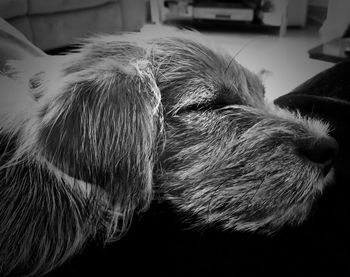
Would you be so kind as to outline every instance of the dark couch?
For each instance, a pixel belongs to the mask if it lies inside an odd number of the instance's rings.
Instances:
[[[23,33],[32,42],[41,49],[46,50],[67,46],[72,43],[78,38],[96,33],[114,33],[118,31],[134,31],[139,30],[145,22],[146,15],[145,0],[0,0],[0,16]]]

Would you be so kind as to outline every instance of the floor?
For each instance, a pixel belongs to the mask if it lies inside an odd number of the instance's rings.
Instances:
[[[219,29],[199,30],[231,53],[236,56],[236,60],[244,66],[252,71],[257,73],[262,70],[268,73],[263,75],[263,79],[266,89],[266,96],[270,101],[283,94],[287,93],[306,80],[319,72],[332,66],[332,63],[309,59],[307,51],[321,43],[318,34],[319,25],[312,24],[308,24],[305,29],[297,28],[288,29],[285,37],[280,37],[277,32],[248,32],[229,30],[225,29],[224,31]],[[146,26],[145,28],[152,28],[152,26]]]

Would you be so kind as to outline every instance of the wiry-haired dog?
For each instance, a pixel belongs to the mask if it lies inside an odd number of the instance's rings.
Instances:
[[[230,55],[212,46],[197,34],[189,32],[159,37],[140,34],[96,37],[85,42],[77,52],[55,57],[45,56],[30,60],[9,62],[6,73],[1,77],[1,108],[0,123],[1,147],[0,222],[0,260],[2,273],[40,275],[60,265],[80,249],[88,239],[97,237],[107,241],[117,238],[126,231],[134,213],[146,210],[156,190],[183,215],[191,215],[193,227],[203,227],[213,224],[223,230],[252,231],[270,233],[287,224],[299,224],[306,218],[316,197],[332,178],[332,163],[337,151],[337,144],[328,134],[327,124],[280,109],[264,100],[264,87],[256,76],[237,63]]]

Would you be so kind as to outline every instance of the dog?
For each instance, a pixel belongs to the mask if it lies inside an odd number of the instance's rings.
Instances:
[[[265,100],[263,84],[257,76],[236,62],[233,57],[197,33],[188,31],[165,35],[146,34],[104,35],[84,40],[79,49],[62,56],[27,57],[23,60],[9,60],[1,77],[0,142],[0,176],[0,267],[2,275],[42,275],[61,265],[84,247],[89,240],[98,239],[105,243],[118,239],[126,233],[134,215],[146,211],[154,197],[171,203],[178,214],[191,218],[190,224],[194,229],[215,225],[218,230],[272,234],[284,226],[301,224],[307,217],[315,200],[332,181],[334,173],[332,167],[337,155],[337,142],[329,136],[330,125],[280,108]]]

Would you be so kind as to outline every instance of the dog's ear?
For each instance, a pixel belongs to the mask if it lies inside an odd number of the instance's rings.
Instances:
[[[0,81],[6,89],[0,89],[1,94],[15,109],[0,106],[0,129],[0,152],[0,173],[0,208],[0,274],[19,269],[35,273],[46,272],[60,264],[80,249],[81,245],[98,231],[105,231],[105,240],[125,232],[134,211],[148,207],[152,194],[152,176],[159,145],[162,141],[163,123],[160,93],[153,74],[154,70],[143,48],[116,42],[101,43],[90,42],[78,53],[55,57],[47,56],[24,61],[13,61],[9,63],[10,78],[2,76]]]
[[[37,100],[38,108],[38,132],[36,136],[36,144],[42,157],[48,162],[69,176],[88,183],[105,191],[109,202],[119,213],[125,214],[124,223],[128,223],[126,217],[135,210],[143,208],[149,204],[152,191],[152,180],[153,168],[162,129],[162,111],[160,93],[154,77],[152,65],[145,56],[141,55],[143,49],[129,45],[125,52],[116,41],[113,45],[102,43],[98,44],[89,44],[78,53],[74,53],[61,58],[48,69],[38,74],[32,93],[39,96]]]

